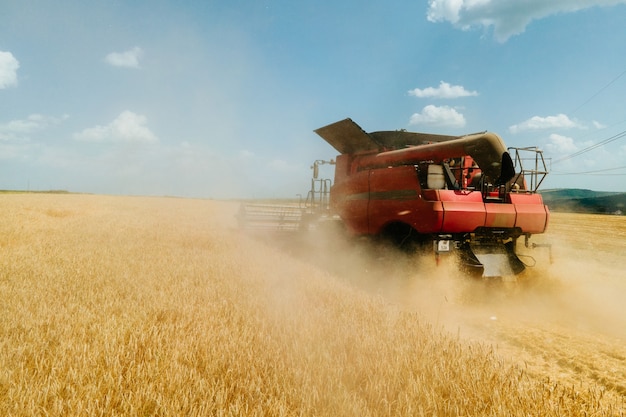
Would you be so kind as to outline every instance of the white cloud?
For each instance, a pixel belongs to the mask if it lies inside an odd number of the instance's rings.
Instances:
[[[605,129],[607,126],[599,122],[594,120],[595,121],[592,121],[593,126],[597,129]]]
[[[17,71],[19,68],[19,61],[15,58],[11,52],[0,51],[0,89],[4,89],[8,87],[16,86],[18,82],[17,77]]]
[[[551,152],[564,153],[566,154],[575,152],[579,149],[572,138],[565,136],[557,134],[551,134],[549,137],[549,142],[546,146],[546,150]]]
[[[113,66],[129,68],[140,68],[139,61],[143,55],[143,51],[140,47],[135,47],[125,52],[114,52],[110,53],[105,57],[105,61],[109,64]]]
[[[28,140],[28,135],[34,132],[43,130],[50,126],[57,125],[70,116],[66,115],[60,117],[56,117],[37,114],[33,114],[24,119],[13,120],[3,124],[0,124],[0,140],[6,141],[11,140],[19,141],[20,140]]]
[[[458,127],[463,127],[466,123],[464,116],[456,111],[455,109],[448,106],[440,106],[428,105],[422,109],[422,113],[416,113],[411,116],[409,123],[411,125],[426,125],[435,126]]]
[[[527,120],[518,124],[513,125],[508,128],[511,133],[517,133],[528,130],[556,129],[571,128],[579,128],[584,130],[585,126],[575,120],[570,119],[566,114],[559,114],[555,116],[540,117],[542,116],[534,116]]]
[[[130,111],[123,111],[117,118],[107,125],[103,126],[98,125],[94,127],[85,129],[73,135],[75,140],[90,142],[122,142],[145,143],[151,143],[158,142],[158,138],[150,130],[147,126],[147,119],[144,115],[139,115]]]
[[[427,19],[432,22],[448,21],[456,27],[465,30],[478,26],[485,28],[493,27],[494,37],[500,42],[505,42],[509,37],[523,33],[527,25],[533,20],[541,19],[554,14],[573,12],[596,6],[606,7],[626,3],[626,0],[522,0],[429,0],[429,8],[427,12]]]
[[[439,87],[428,87],[424,89],[417,88],[407,91],[409,95],[421,98],[436,98],[451,99],[470,96],[477,96],[479,92],[466,90],[463,86],[453,85],[443,81],[440,81]]]

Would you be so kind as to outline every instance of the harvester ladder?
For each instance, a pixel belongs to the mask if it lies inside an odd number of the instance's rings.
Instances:
[[[333,182],[329,179],[314,179],[311,180],[311,188],[308,193],[305,203],[305,208],[312,211],[324,210],[324,211],[329,209],[329,205],[330,189]]]

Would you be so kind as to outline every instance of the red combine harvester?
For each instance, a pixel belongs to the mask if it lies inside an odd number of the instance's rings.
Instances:
[[[535,148],[506,148],[501,138],[494,133],[484,132],[460,136],[449,136],[399,131],[364,132],[352,119],[345,119],[314,131],[340,153],[336,160],[334,184],[330,189],[330,213],[338,215],[351,235],[383,236],[402,248],[415,248],[417,244],[431,243],[436,258],[445,253],[457,253],[464,267],[481,272],[484,277],[519,275],[527,266],[516,255],[517,238],[524,237],[526,247],[549,246],[528,243],[531,235],[545,232],[549,217],[549,211],[537,189],[547,174],[542,152]],[[532,169],[525,169],[522,164],[531,162]]]
[[[484,132],[460,136],[451,136],[401,131],[383,131],[367,133],[349,118],[314,130],[341,154],[333,161],[316,160],[313,166],[313,178],[307,198],[293,204],[242,204],[238,216],[241,227],[249,229],[283,231],[305,231],[326,220],[339,220],[350,235],[381,237],[410,252],[425,248],[433,251],[437,261],[443,254],[456,254],[464,269],[480,273],[484,277],[516,276],[528,266],[517,255],[517,239],[523,236],[527,248],[551,245],[528,243],[531,235],[545,232],[549,217],[549,211],[537,189],[547,174],[542,152],[536,148],[506,148],[501,138],[494,133]],[[323,164],[335,164],[334,181],[318,178],[318,167]]]

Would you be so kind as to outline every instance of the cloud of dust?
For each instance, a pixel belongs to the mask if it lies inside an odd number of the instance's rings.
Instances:
[[[626,339],[626,317],[623,313],[623,301],[626,297],[626,283],[617,258],[625,256],[620,253],[605,253],[601,256],[597,253],[572,247],[562,236],[554,237],[553,258],[551,265],[547,248],[526,249],[520,241],[518,248],[523,260],[529,264],[535,261],[535,266],[528,268],[512,282],[472,278],[461,272],[452,256],[442,258],[437,266],[433,253],[408,256],[370,240],[347,237],[332,227],[321,227],[308,233],[281,240],[275,238],[272,243],[288,253],[331,274],[336,278],[357,289],[383,298],[388,302],[417,313],[434,326],[470,339],[493,341],[495,325],[557,327],[575,332],[600,333],[610,337]]]
[[[613,253],[596,251],[590,248],[584,249],[575,247],[566,236],[561,235],[554,245],[554,262],[538,268],[531,277],[534,285],[528,288],[520,298],[520,303],[528,303],[530,315],[536,319],[560,325],[578,331],[603,333],[616,338],[626,339],[626,318],[623,305],[626,294],[626,282],[623,271],[624,257],[616,245]]]
[[[328,355],[343,353],[356,343],[361,347],[378,344],[370,329],[385,329],[384,325],[392,325],[398,312],[407,311],[416,315],[416,326],[425,325],[458,338],[462,342],[486,344],[496,349],[502,358],[523,367],[531,374],[561,381],[565,384],[600,383],[608,389],[619,391],[621,387],[623,342],[626,338],[626,317],[623,313],[623,301],[626,294],[626,283],[621,273],[624,257],[618,244],[611,250],[597,251],[579,244],[561,232],[533,237],[536,243],[553,241],[553,264],[546,248],[526,249],[521,241],[518,250],[525,263],[537,262],[512,281],[472,278],[461,272],[453,257],[445,257],[437,264],[432,253],[421,255],[407,255],[371,240],[347,237],[339,228],[324,225],[304,233],[260,234],[261,247],[268,247],[268,253],[243,249],[243,253],[257,252],[254,256],[265,260],[263,289],[257,293],[265,300],[261,308],[273,317],[298,361],[315,363]],[[358,368],[349,355],[336,360],[328,369],[321,371],[328,380],[336,380],[334,366],[348,370]],[[376,302],[391,307],[370,309]]]

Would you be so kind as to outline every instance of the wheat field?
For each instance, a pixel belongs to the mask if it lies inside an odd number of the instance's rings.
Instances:
[[[589,380],[575,384],[501,353],[492,342],[465,338],[387,294],[356,285],[354,274],[346,280],[339,268],[327,268],[308,257],[237,231],[234,217],[237,203],[190,199],[56,194],[1,194],[0,205],[3,214],[0,231],[0,416],[543,416],[625,415],[626,392],[620,390],[619,370],[612,387]]]

